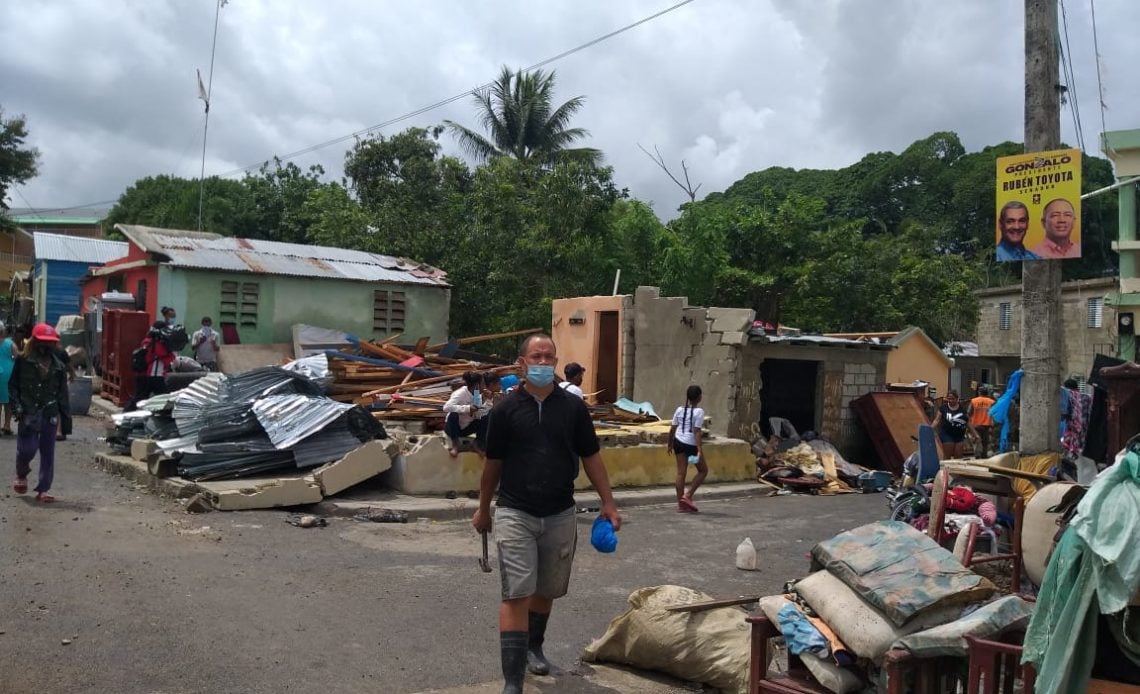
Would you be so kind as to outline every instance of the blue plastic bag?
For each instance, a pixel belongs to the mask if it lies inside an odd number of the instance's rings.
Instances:
[[[695,454],[688,456],[687,461],[689,465],[697,465],[700,461],[700,456]]]
[[[611,553],[615,551],[617,546],[617,537],[612,524],[609,520],[599,516],[594,521],[591,534],[591,544],[598,551],[604,553]]]

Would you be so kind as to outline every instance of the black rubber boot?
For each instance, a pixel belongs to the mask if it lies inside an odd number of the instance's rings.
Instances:
[[[530,611],[528,613],[529,633],[527,659],[527,668],[530,673],[538,675],[548,675],[557,670],[544,655],[542,649],[549,615]]]
[[[522,694],[527,665],[527,647],[528,639],[527,632],[519,631],[500,632],[502,670],[504,677],[504,687],[501,694]]]

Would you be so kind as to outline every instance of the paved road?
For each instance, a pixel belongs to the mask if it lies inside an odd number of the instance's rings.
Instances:
[[[175,501],[157,498],[93,467],[89,457],[99,449],[97,422],[79,418],[76,438],[60,445],[56,489],[61,502],[45,508],[10,493],[15,440],[0,438],[6,492],[0,495],[0,692],[159,692],[166,694],[189,692],[497,692],[499,667],[496,623],[498,576],[478,572],[478,537],[466,522],[395,525],[366,524],[335,518],[327,528],[301,529],[283,523],[283,512],[186,515]],[[811,544],[883,515],[883,497],[850,495],[830,498],[788,497],[706,502],[699,516],[681,515],[666,507],[628,508],[617,554],[598,555],[586,543],[589,518],[581,516],[581,544],[570,596],[557,603],[546,650],[554,661],[572,665],[583,647],[624,610],[629,592],[643,586],[675,582],[719,596],[777,591],[786,579],[802,576]],[[601,669],[588,677],[541,678],[528,681],[528,692],[665,692],[694,690]],[[746,535],[757,545],[763,570],[753,573],[734,569],[734,549]]]

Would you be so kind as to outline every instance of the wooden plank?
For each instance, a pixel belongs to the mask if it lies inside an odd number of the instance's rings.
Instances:
[[[416,343],[414,350],[413,350],[416,355],[423,356],[428,346],[429,337],[421,337]]]
[[[664,609],[668,612],[682,612],[686,613],[699,612],[725,607],[739,606],[757,602],[762,596],[757,595],[755,596],[745,596],[736,598],[712,600],[671,606]]]
[[[466,345],[489,340],[533,334],[533,333],[542,332],[543,328],[535,328],[501,333],[460,338],[456,341],[461,345]],[[424,350],[427,352],[436,352],[449,344],[445,342],[429,346]]]

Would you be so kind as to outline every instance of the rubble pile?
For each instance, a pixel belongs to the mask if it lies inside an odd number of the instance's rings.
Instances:
[[[133,440],[153,439],[164,457],[174,460],[179,475],[193,481],[233,479],[271,472],[306,470],[340,459],[369,440],[387,438],[383,427],[363,408],[327,398],[320,385],[304,375],[278,367],[263,367],[229,378],[217,373],[198,380],[183,390],[147,400],[142,410],[114,415],[115,430],[106,439],[114,451],[129,455]]]

